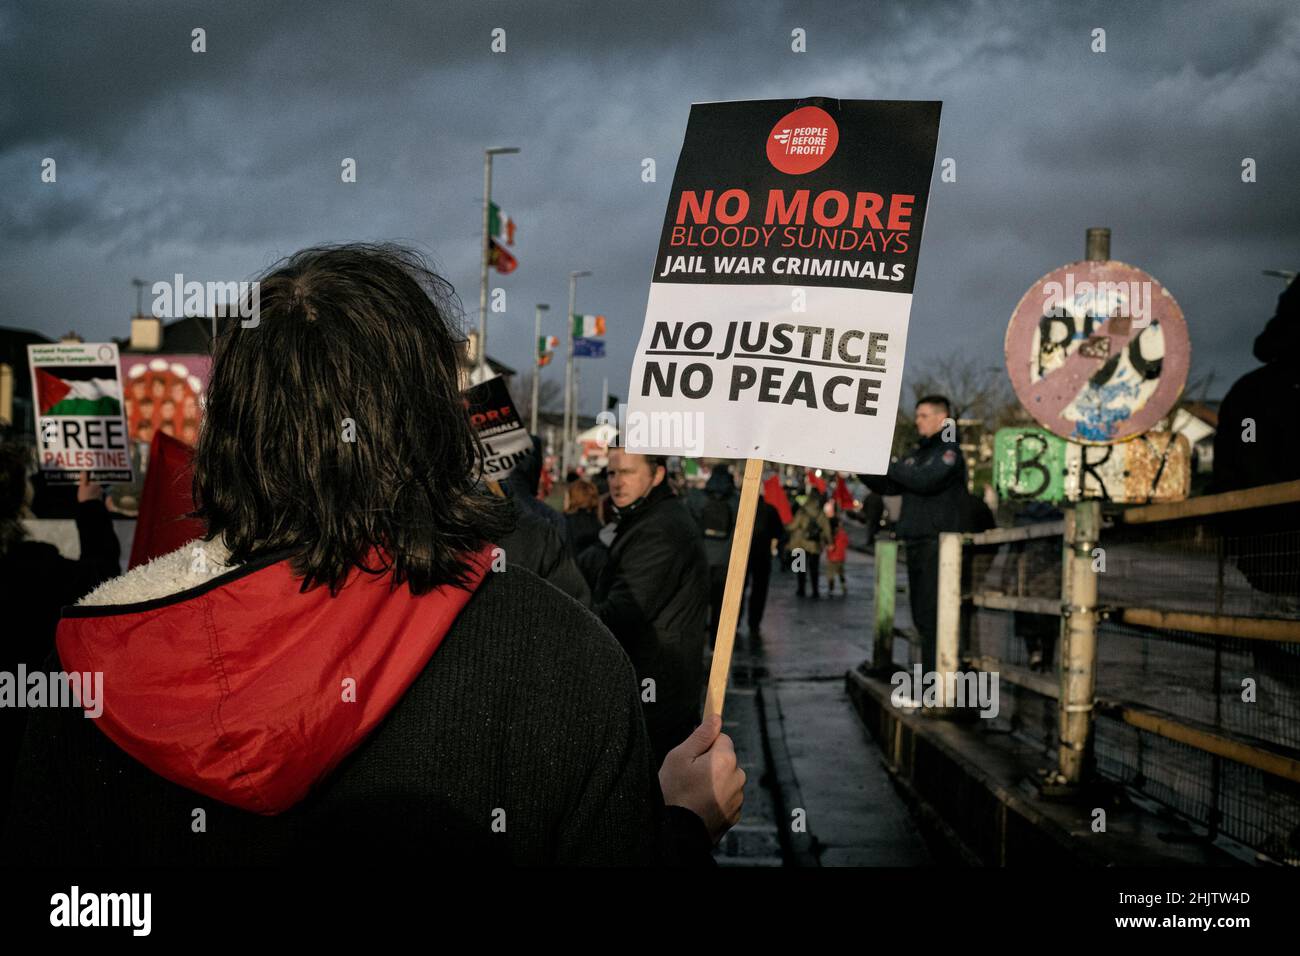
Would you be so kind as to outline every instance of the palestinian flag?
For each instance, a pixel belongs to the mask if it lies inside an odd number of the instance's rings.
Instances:
[[[537,359],[537,363],[539,367],[547,365],[551,360],[552,354],[559,344],[558,337],[552,336],[542,336],[538,338]]]
[[[36,366],[35,371],[38,404],[40,416],[118,416],[122,414],[122,395],[116,366]]]
[[[504,275],[513,271],[517,266],[517,259],[494,239],[490,243],[489,263]]]
[[[489,203],[489,236],[503,240],[508,245],[514,245],[517,223],[495,203]]]
[[[606,324],[604,315],[584,315],[574,314],[572,318],[573,326],[573,334],[575,338],[587,338],[603,336],[606,331]]]

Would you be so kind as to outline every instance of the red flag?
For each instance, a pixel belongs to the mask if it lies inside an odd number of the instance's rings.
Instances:
[[[821,478],[811,469],[807,469],[806,474],[807,480],[816,490],[824,495],[827,488],[826,482]]]
[[[852,494],[849,489],[843,476],[837,474],[836,483],[833,494],[834,499],[838,505],[843,510],[850,511],[854,510],[855,502]]]
[[[785,492],[777,476],[773,474],[764,482],[763,491],[764,500],[777,510],[783,524],[789,524],[793,519],[793,512]]]
[[[507,274],[513,271],[517,266],[517,259],[503,247],[494,240],[490,240],[490,262],[501,274]]]
[[[35,375],[39,410],[42,415],[60,401],[71,391],[70,387],[62,380],[37,366]]]
[[[186,543],[202,536],[207,528],[202,521],[186,516],[195,509],[192,494],[192,448],[183,442],[157,430],[151,442],[148,468],[141,496],[140,508],[128,566],[128,570],[177,549]]]

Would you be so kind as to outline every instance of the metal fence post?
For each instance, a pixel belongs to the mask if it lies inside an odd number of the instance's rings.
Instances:
[[[948,676],[957,673],[959,662],[962,554],[963,536],[959,533],[948,532],[940,535],[939,550],[938,602],[936,628],[936,669],[943,692],[941,698],[944,707],[953,707],[955,703],[955,682]]]
[[[893,667],[893,637],[895,618],[895,599],[897,591],[897,561],[898,543],[892,540],[876,540],[874,573],[875,595],[875,628],[872,659],[873,670],[884,672]]]
[[[1081,501],[1066,515],[1066,567],[1063,572],[1068,576],[1068,593],[1064,596],[1062,612],[1064,616],[1059,717],[1058,783],[1072,788],[1082,782],[1091,742],[1096,667],[1097,581],[1092,552],[1099,539],[1101,523],[1100,503],[1096,501]]]

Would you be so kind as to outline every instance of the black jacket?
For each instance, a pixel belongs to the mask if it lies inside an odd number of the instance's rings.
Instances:
[[[38,670],[52,651],[61,608],[75,603],[98,585],[119,573],[120,545],[113,528],[111,517],[101,501],[78,502],[74,509],[81,550],[78,560],[63,558],[52,544],[27,540],[16,543],[0,559],[0,608],[4,618],[4,635],[0,643],[0,670],[13,674],[21,662],[30,671]],[[14,766],[29,710],[4,706],[0,711],[0,827],[3,826]]]
[[[882,495],[902,494],[902,513],[895,530],[899,538],[933,537],[941,533],[967,530],[965,526],[966,465],[959,445],[955,442],[946,442],[937,434],[920,440],[915,448],[902,460],[891,463],[886,476],[859,476],[870,489]]]
[[[165,779],[131,757],[77,709],[49,708],[31,711],[10,824],[0,843],[0,863],[28,865],[193,865],[311,863],[333,866],[342,851],[356,865],[407,862],[423,867],[453,864],[601,864],[712,863],[710,839],[700,818],[687,809],[665,807],[629,661],[595,616],[517,565],[504,573],[490,573],[456,617],[440,646],[376,729],[302,800],[276,816],[231,807]],[[204,810],[205,832],[194,832],[195,809]]]
[[[563,523],[558,531],[553,523],[526,504],[527,499],[510,498],[516,517],[516,527],[498,543],[504,551],[507,567],[516,566],[526,568],[586,606],[591,604],[590,587],[577,566],[567,543]]]
[[[699,722],[703,680],[703,649],[709,599],[709,570],[697,526],[683,503],[664,483],[658,486],[639,504],[620,516],[616,535],[594,589],[593,610],[616,637],[632,661],[639,682],[654,680],[654,702],[642,700],[652,745],[658,760],[687,737]]]
[[[576,558],[588,548],[597,543],[602,524],[594,510],[587,509],[564,514],[568,544],[572,555]]]

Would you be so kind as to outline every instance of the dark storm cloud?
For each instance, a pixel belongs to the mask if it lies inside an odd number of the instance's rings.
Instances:
[[[583,362],[585,408],[593,411],[603,374],[624,394],[667,191],[691,101],[812,95],[945,100],[939,153],[958,162],[958,183],[934,185],[909,340],[909,365],[957,348],[998,363],[1007,317],[1027,286],[1052,267],[1080,257],[1085,226],[1112,226],[1115,256],[1148,269],[1176,294],[1191,323],[1197,374],[1217,371],[1216,393],[1251,364],[1249,344],[1281,287],[1258,270],[1300,263],[1300,144],[1294,115],[1300,76],[1300,20],[1291,4],[886,4],[381,2],[374,3],[20,4],[0,12],[0,173],[9,187],[0,196],[0,268],[11,308],[5,323],[56,333],[74,325],[90,338],[122,334],[134,299],[130,277],[244,278],[307,243],[353,239],[407,239],[425,248],[476,310],[482,147],[499,143],[524,149],[498,161],[494,197],[521,222],[518,272],[491,280],[508,291],[509,312],[491,316],[490,350],[518,368],[526,367],[534,301],[551,302],[550,331],[559,333],[570,269],[594,270],[580,285],[579,309],[609,315],[609,360]],[[1259,161],[1260,182],[1242,184],[1239,164],[1246,155]],[[44,156],[59,160],[57,185],[38,182]],[[507,29],[507,54],[489,53],[490,30]],[[807,29],[808,53],[790,53],[791,28]],[[358,160],[358,183],[339,182],[342,158]],[[207,29],[207,54],[190,53],[192,28]],[[1088,50],[1093,27],[1107,29],[1107,53]],[[658,183],[641,183],[639,164],[656,159]]]

